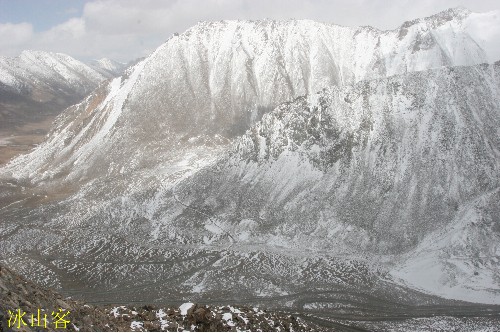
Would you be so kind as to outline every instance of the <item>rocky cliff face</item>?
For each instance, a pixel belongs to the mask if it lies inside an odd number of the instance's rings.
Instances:
[[[244,243],[264,243],[272,247],[279,238],[279,245],[291,248],[326,250],[331,254],[388,255],[412,253],[417,246],[419,256],[410,255],[410,259],[418,262],[405,276],[444,295],[443,287],[459,289],[457,285],[466,284],[465,292],[469,297],[496,302],[498,294],[487,292],[500,277],[497,267],[500,214],[498,207],[500,176],[500,163],[498,127],[500,123],[500,91],[499,64],[441,69],[364,82],[349,86],[337,87],[281,105],[237,140],[226,158],[177,186],[177,196],[190,205],[207,209],[218,218],[226,231]],[[246,219],[253,220],[252,228],[242,228],[238,223]],[[425,273],[431,266],[436,282],[429,282]],[[201,216],[199,233],[206,227]],[[182,218],[173,219],[173,226]]]

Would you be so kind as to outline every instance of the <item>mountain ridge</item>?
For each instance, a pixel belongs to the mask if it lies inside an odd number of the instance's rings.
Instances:
[[[0,165],[4,163],[14,156],[28,151],[41,141],[49,129],[52,121],[59,113],[69,106],[79,101],[103,82],[106,78],[85,64],[65,54],[50,52],[25,50],[16,57],[0,57]]]
[[[226,23],[205,23],[196,26],[177,36],[173,36],[144,61],[133,91],[128,96],[115,132],[109,137],[120,135],[127,140],[173,142],[180,139],[187,140],[200,134],[211,136],[215,135],[230,138],[241,134],[265,113],[280,103],[308,93],[313,93],[329,86],[355,82],[362,79],[368,79],[448,65],[471,65],[488,61],[484,52],[461,28],[451,25],[450,29],[458,29],[451,44],[441,44],[437,41],[447,37],[448,31],[434,30],[425,31],[413,30],[401,41],[397,32],[381,33],[357,28],[331,27],[317,23],[294,21],[290,24],[262,20],[266,26],[250,22],[238,23],[226,21]],[[149,122],[147,128],[140,124],[132,125],[138,117],[150,119],[162,119],[162,122]],[[188,91],[191,99],[185,101],[180,99]],[[161,123],[170,123],[168,132],[162,127]],[[176,80],[164,81],[166,77],[176,77]],[[124,151],[130,149],[115,142]],[[228,67],[225,59],[232,59]],[[139,116],[135,110],[143,110]]]
[[[128,67],[127,64],[118,62],[108,58],[103,58],[99,59],[95,59],[88,62],[89,66],[91,67],[105,77],[110,78],[116,77],[122,75],[124,70]]]

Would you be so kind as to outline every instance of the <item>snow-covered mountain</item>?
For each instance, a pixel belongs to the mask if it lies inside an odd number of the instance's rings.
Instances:
[[[65,83],[75,86],[75,89],[87,90],[89,85],[95,85],[101,81],[103,77],[83,63],[65,54],[40,51],[24,51],[16,58],[1,57],[1,73],[0,80],[3,84],[18,90],[22,90],[32,85],[47,84],[51,82],[55,82],[61,85]]]
[[[402,268],[393,268],[396,275],[404,277],[417,286],[447,297],[495,303],[500,302],[500,292],[498,288],[500,252],[500,135],[500,63],[487,66],[455,67],[396,76],[335,88],[279,106],[235,142],[229,156],[177,186],[176,195],[187,205],[208,209],[224,230],[243,243],[278,244],[286,248],[327,252],[331,255],[353,255],[393,259],[404,252]],[[190,226],[191,234],[206,234],[206,221],[202,215],[198,223]],[[230,221],[237,221],[245,218],[255,221],[250,230]],[[181,225],[182,215],[169,220],[169,227]],[[176,215],[167,208],[162,214],[172,216]]]
[[[73,174],[80,174],[88,168],[95,176],[95,163],[103,162],[99,169],[105,172],[111,160],[120,165],[115,171],[159,163],[164,160],[159,151],[171,152],[171,145],[201,137],[217,135],[229,139],[242,134],[264,114],[279,104],[305,94],[313,93],[329,86],[353,83],[358,81],[444,66],[469,65],[487,62],[487,56],[477,41],[471,38],[466,29],[471,13],[462,9],[447,11],[425,19],[403,24],[400,28],[392,31],[380,31],[369,27],[351,28],[308,21],[229,21],[201,23],[178,36],[174,36],[155,51],[152,55],[129,70],[128,74],[113,81],[61,118],[54,134],[38,152],[36,158],[29,157],[28,167],[16,168],[18,174],[28,174],[42,167],[48,171],[47,175],[68,170]],[[129,142],[146,143],[151,151],[139,150]],[[81,164],[82,168],[74,168],[74,162]]]
[[[108,78],[111,78],[119,76],[123,74],[123,72],[127,66],[126,64],[122,63],[106,58],[101,58],[101,59],[89,61],[89,65],[91,67],[102,75]]]
[[[345,293],[357,307],[360,295],[395,301],[393,313],[403,304],[453,304],[395,285],[399,283],[451,298],[487,303],[499,303],[499,239],[500,100],[499,63],[486,65],[491,56],[477,37],[478,21],[492,16],[454,9],[407,23],[392,31],[380,31],[369,27],[351,28],[308,21],[228,21],[201,23],[164,43],[153,54],[61,114],[47,141],[29,154],[18,158],[0,170],[4,189],[2,215],[9,222],[1,226],[0,258],[49,285],[78,293],[75,285],[93,286],[96,301],[120,300],[118,290],[125,287],[131,298],[152,295],[173,299],[189,297],[252,299],[262,302],[278,300],[301,310],[330,309],[336,296],[323,296],[321,292]],[[427,279],[414,278],[421,269],[435,272]],[[47,235],[44,228],[60,231]],[[19,224],[27,218],[32,224]]]
[[[70,105],[75,103],[92,91],[106,78],[102,75],[81,62],[65,54],[39,51],[24,51],[17,57],[12,58],[6,57],[0,57],[0,123],[4,126],[12,126],[32,119],[46,113],[58,113]]]

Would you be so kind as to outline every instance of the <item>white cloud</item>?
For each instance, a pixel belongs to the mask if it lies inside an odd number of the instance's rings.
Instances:
[[[0,49],[3,55],[14,56],[18,54],[20,49],[21,50],[26,47],[32,39],[33,35],[33,28],[31,24],[27,23],[14,24],[8,23],[4,24],[0,23]]]
[[[86,24],[84,19],[78,18],[72,18],[67,21],[61,24],[56,26],[45,32],[41,34],[42,38],[50,40],[56,40],[60,39],[64,40],[68,39],[81,38],[86,35]]]
[[[86,21],[82,18],[72,18],[67,21],[52,28],[46,31],[38,33],[32,44],[34,49],[41,50],[67,53],[74,56],[85,56],[90,55],[95,51],[92,44],[87,44],[90,42],[89,35],[86,30]]]
[[[164,2],[138,1],[123,1],[110,0],[104,1],[86,3],[83,16],[89,24],[90,29],[111,35],[136,34],[142,34],[160,31],[169,26],[171,7],[166,6]]]
[[[439,1],[431,0],[242,0],[174,0],[167,1],[148,0],[94,0],[85,4],[82,16],[71,19],[46,31],[34,34],[30,24],[10,25],[0,25],[0,54],[11,55],[14,51],[18,53],[25,48],[40,49],[67,53],[78,58],[97,58],[105,56],[123,61],[146,55],[157,47],[174,32],[182,32],[202,20],[239,19],[257,19],[270,18],[275,19],[304,18],[350,26],[370,25],[383,29],[394,29],[407,20],[431,15],[450,7],[463,6],[475,11],[482,12],[500,8],[500,2],[496,0],[443,0]],[[1,27],[10,31],[2,33]]]

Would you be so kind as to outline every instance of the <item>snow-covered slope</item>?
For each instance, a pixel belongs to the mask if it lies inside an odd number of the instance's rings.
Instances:
[[[39,51],[24,51],[16,58],[0,57],[0,115],[3,125],[13,126],[45,113],[58,113],[68,106],[77,102],[93,90],[106,78],[102,75],[81,62],[65,54]]]
[[[471,200],[461,205],[457,212],[451,216],[449,224],[430,233],[424,238],[415,249],[407,253],[393,269],[391,273],[410,286],[448,298],[495,304],[499,304],[500,284],[500,274],[499,269],[500,263],[500,216],[498,207],[500,200],[500,191],[498,187],[480,194]]]
[[[90,66],[95,70],[105,77],[110,78],[116,77],[121,75],[126,68],[126,64],[122,63],[106,58],[102,58],[98,60],[93,60],[89,62],[89,66]]]
[[[197,292],[233,292],[245,280],[247,298],[307,294],[335,285],[371,293],[375,284],[384,293],[404,292],[388,283],[384,269],[419,288],[438,293],[445,287],[457,291],[452,297],[491,303],[500,303],[499,289],[487,287],[498,280],[498,215],[500,129],[499,64],[482,64],[490,57],[468,31],[472,21],[484,18],[459,8],[407,23],[392,31],[380,31],[369,27],[351,28],[308,21],[229,21],[202,23],[167,41],[150,56],[61,114],[48,140],[28,155],[19,157],[0,170],[9,198],[1,213],[11,223],[1,227],[0,255],[8,263],[25,254],[40,253],[22,267],[38,277],[41,271],[53,286],[70,288],[68,275],[86,285],[118,289],[142,281],[160,281],[171,273],[178,279],[190,275],[164,293]],[[438,283],[420,283],[408,277],[427,264],[438,269],[446,266]],[[64,258],[34,273],[33,267],[58,253]],[[484,269],[476,279],[467,277],[475,264]],[[40,225],[62,232],[42,237]],[[439,233],[447,233],[452,241],[437,242]],[[478,293],[466,291],[476,280]],[[34,225],[18,224],[27,217]],[[130,272],[143,274],[131,281]],[[322,306],[317,297],[310,307]],[[461,240],[450,234],[470,235]],[[195,273],[188,265],[197,262]]]
[[[105,78],[101,75],[83,63],[65,54],[39,51],[24,51],[16,58],[0,57],[0,82],[19,91],[39,85],[43,85],[58,84],[63,86],[68,85],[74,88],[77,92],[80,90],[89,90],[89,86],[94,87]]]
[[[500,144],[500,64],[469,67],[456,67],[410,74],[330,89],[307,98],[299,98],[293,102],[281,105],[234,143],[233,151],[222,161],[177,186],[176,193],[186,204],[210,211],[227,232],[244,243],[321,251],[339,255],[375,256],[391,262],[402,253],[407,254],[398,260],[393,273],[409,281],[412,285],[446,297],[489,303],[499,303],[500,255]],[[239,225],[237,221],[252,219],[253,227]],[[201,219],[198,233],[206,227]],[[198,230],[191,225],[190,229],[193,234]]]

